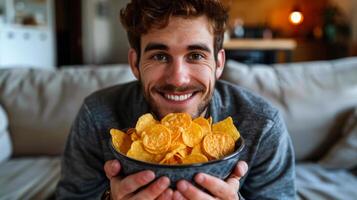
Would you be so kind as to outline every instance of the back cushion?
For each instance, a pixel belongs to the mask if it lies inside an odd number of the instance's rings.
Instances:
[[[134,79],[129,67],[125,65],[120,65],[116,66],[101,67],[63,68],[59,70],[29,69],[0,69],[0,102],[6,109],[8,113],[10,133],[13,144],[14,156],[26,155],[59,155],[63,150],[64,144],[71,125],[85,97],[96,90],[116,84],[130,81]]]
[[[357,58],[347,58],[338,60],[287,64],[265,65],[254,65],[250,66],[232,61],[228,61],[222,78],[233,83],[240,85],[262,95],[281,111],[287,124],[288,129],[293,141],[296,154],[298,160],[313,159],[318,159],[332,144],[338,135],[339,128],[344,114],[357,103]]]

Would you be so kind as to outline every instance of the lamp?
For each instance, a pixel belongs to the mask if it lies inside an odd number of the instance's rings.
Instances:
[[[294,6],[294,7],[289,16],[289,22],[293,24],[294,25],[298,25],[302,23],[304,19],[304,17],[299,7],[298,6]]]

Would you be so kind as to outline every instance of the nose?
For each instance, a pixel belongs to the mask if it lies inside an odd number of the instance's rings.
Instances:
[[[178,59],[173,59],[171,63],[170,63],[168,67],[166,80],[168,84],[170,84],[179,87],[179,86],[183,86],[189,83],[190,81],[189,72],[189,68],[188,63],[185,62],[184,59],[182,59],[176,58]]]

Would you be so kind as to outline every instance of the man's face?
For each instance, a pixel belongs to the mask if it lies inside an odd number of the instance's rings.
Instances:
[[[217,61],[215,60],[213,44],[214,38],[212,29],[206,17],[199,17],[188,19],[177,17],[172,17],[166,27],[161,29],[153,28],[146,34],[141,36],[141,55],[139,65],[136,65],[137,54],[132,48],[129,52],[129,62],[135,76],[141,81],[145,97],[149,103],[153,112],[160,118],[169,113],[176,112],[187,112],[193,117],[202,116],[205,112],[212,96],[216,79],[221,76],[224,65],[225,57],[223,49],[218,52]]]

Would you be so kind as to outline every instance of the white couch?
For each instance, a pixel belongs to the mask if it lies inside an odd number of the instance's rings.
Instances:
[[[271,65],[259,65],[249,66],[232,61],[228,61],[222,79],[238,84],[260,94],[281,110],[285,119],[294,144],[297,160],[297,182],[299,199],[354,199],[357,195],[357,180],[356,176],[357,160],[357,111],[353,112],[357,107],[357,58],[347,58],[339,60]],[[0,105],[4,109],[8,119],[8,127],[5,119],[0,121],[0,161],[3,156],[0,166],[0,199],[45,199],[51,197],[60,175],[60,158],[70,126],[85,96],[98,89],[115,84],[129,81],[134,79],[127,65],[115,65],[111,66],[65,67],[57,70],[23,69],[0,69]],[[6,139],[8,135],[5,130],[9,131],[11,143]],[[0,111],[0,119],[4,113]]]

